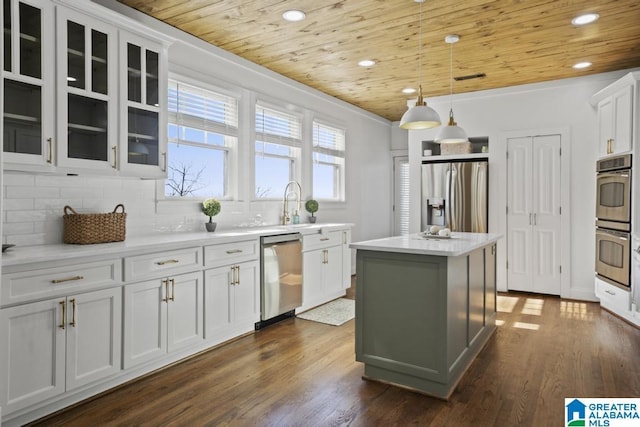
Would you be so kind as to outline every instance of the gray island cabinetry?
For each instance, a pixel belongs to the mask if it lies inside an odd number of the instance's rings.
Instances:
[[[495,234],[453,233],[450,239],[427,239],[417,234],[353,243],[350,248],[357,249],[356,274],[356,360],[364,363],[364,378],[401,386],[443,399],[448,399],[463,374],[494,332],[496,327],[496,241],[501,237]]]

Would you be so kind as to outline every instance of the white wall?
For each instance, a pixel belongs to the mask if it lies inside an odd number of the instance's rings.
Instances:
[[[563,289],[563,297],[595,300],[594,290],[594,219],[596,143],[596,111],[589,103],[590,96],[625,74],[629,70],[579,78],[457,95],[453,104],[456,120],[467,132],[469,136],[488,136],[490,150],[490,231],[506,235],[506,151],[504,134],[513,131],[558,128],[568,128],[570,137],[570,199],[562,202],[570,204],[570,243],[571,263],[569,289]],[[410,171],[412,187],[411,226],[413,231],[419,231],[419,212],[420,140],[433,140],[439,128],[409,132]],[[498,288],[506,291],[505,255],[506,249],[504,238],[499,246],[499,267]],[[439,112],[443,120],[448,116],[449,97],[427,99],[428,104]]]
[[[353,239],[360,240],[390,235],[390,213],[387,207],[391,199],[391,167],[388,161],[391,139],[390,122],[386,120],[223,51],[112,0],[95,1],[120,15],[118,21],[126,26],[126,16],[176,40],[169,48],[170,69],[202,75],[210,84],[235,89],[251,102],[257,98],[268,100],[303,111],[306,118],[315,115],[345,125],[347,138],[346,159],[346,203],[320,203],[319,222],[354,222]],[[60,243],[62,239],[62,221],[63,207],[68,204],[81,212],[107,212],[119,203],[125,204],[128,213],[127,236],[143,235],[148,233],[204,230],[205,218],[196,203],[185,204],[156,203],[156,181],[116,178],[52,176],[5,172],[3,185],[4,203],[2,210],[4,227],[3,242],[24,245]],[[249,147],[252,143],[250,127],[245,120],[239,142],[242,146],[239,167],[241,201],[223,202],[222,213],[215,218],[221,229],[251,224],[258,213],[266,224],[277,224],[282,207],[280,202],[251,202],[247,197],[253,177]],[[303,196],[310,197],[310,172],[311,164],[309,160],[302,165]],[[304,212],[301,221],[307,220]]]

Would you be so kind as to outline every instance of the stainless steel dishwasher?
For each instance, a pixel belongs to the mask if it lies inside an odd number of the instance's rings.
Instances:
[[[293,233],[261,237],[261,321],[256,324],[256,330],[287,317],[291,317],[296,314],[294,310],[302,305],[302,238],[300,233]]]

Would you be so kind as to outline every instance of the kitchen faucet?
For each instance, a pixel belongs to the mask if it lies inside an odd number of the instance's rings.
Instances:
[[[295,189],[292,191],[297,198],[297,208],[294,214],[298,214],[300,210],[301,198],[301,191],[302,193],[301,187],[299,183],[295,181],[291,181],[287,183],[284,191],[283,200],[283,208],[282,225],[286,225],[290,219],[288,209],[288,197],[290,193],[288,191],[290,186],[294,183],[297,188],[297,194]]]

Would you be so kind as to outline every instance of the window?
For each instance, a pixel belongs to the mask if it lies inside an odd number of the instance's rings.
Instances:
[[[260,105],[256,105],[256,118],[255,127],[256,131],[255,154],[255,199],[268,199],[279,198],[288,182],[297,178],[301,149],[301,118],[295,115]]]
[[[237,102],[235,98],[174,80],[169,80],[168,124],[168,176],[165,182],[165,196],[179,198],[189,197],[200,198],[210,197],[231,198],[229,165],[237,147],[238,125],[238,113]]]
[[[345,132],[344,130],[333,127],[314,121],[313,126],[313,198],[318,199],[341,201],[345,200],[344,180],[345,174],[344,170],[345,166]]]

